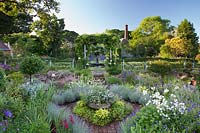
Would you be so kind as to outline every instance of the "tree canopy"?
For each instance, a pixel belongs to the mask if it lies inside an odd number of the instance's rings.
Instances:
[[[139,45],[140,47],[140,45],[144,46],[144,50],[146,53],[146,55],[151,56],[156,55],[159,53],[159,49],[162,44],[164,44],[166,38],[168,38],[168,32],[169,32],[171,28],[169,24],[170,22],[169,20],[165,19],[163,19],[159,16],[151,16],[153,17],[148,17],[143,20],[140,24],[139,27],[134,30],[131,34],[132,39],[130,41],[130,45],[136,52]]]

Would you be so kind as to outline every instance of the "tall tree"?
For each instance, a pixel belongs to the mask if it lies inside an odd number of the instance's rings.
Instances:
[[[184,19],[180,24],[179,26],[178,24],[177,35],[182,39],[188,40],[187,41],[187,47],[190,47],[191,49],[191,50],[187,52],[191,53],[187,56],[191,57],[194,57],[198,52],[198,46],[199,48],[198,39],[199,39],[196,33],[195,32],[195,28],[194,30],[193,24],[186,19]]]
[[[183,38],[182,39],[179,37],[173,37],[175,38],[167,39],[165,40],[165,44],[161,46],[160,53],[161,56],[166,58],[175,57],[185,57],[190,54],[190,53],[193,48],[193,46],[189,46],[188,48],[188,43],[191,43],[187,41],[189,40],[187,40]]]
[[[159,49],[162,44],[164,44],[165,39],[168,38],[168,33],[170,30],[171,29],[169,25],[170,21],[166,19],[163,19],[159,16],[151,16],[153,17],[148,17],[143,20],[140,24],[138,28],[131,33],[132,38],[130,41],[130,46],[137,51],[138,45],[142,45],[144,46],[144,50],[146,53],[146,55],[151,56],[156,55],[159,53]]]
[[[59,3],[54,0],[0,0],[0,21],[1,19],[0,27],[7,27],[5,28],[1,28],[0,33],[1,36],[12,33],[21,32],[27,32],[30,30],[29,27],[32,22],[32,18],[35,17],[36,17],[42,13],[51,13],[49,12],[54,11],[58,12],[59,11],[58,7]]]
[[[54,15],[51,16],[47,14],[41,14],[41,19],[34,22],[32,26],[33,30],[34,29],[41,39],[44,45],[46,46],[48,54],[47,52],[47,54],[51,56],[57,57],[59,53],[60,48],[62,43],[63,38],[63,34],[65,25],[64,23],[64,19],[59,19]]]

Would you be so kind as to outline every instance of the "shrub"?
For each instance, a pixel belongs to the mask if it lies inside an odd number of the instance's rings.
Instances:
[[[106,77],[106,79],[105,79],[107,84],[122,84],[122,80],[118,78],[113,76],[108,76],[110,77]]]
[[[23,74],[28,74],[30,77],[30,84],[31,82],[31,78],[32,78],[31,76],[36,73],[40,71],[44,68],[44,63],[39,57],[35,56],[28,56],[30,57],[25,57],[21,63],[20,65],[20,69]]]
[[[121,65],[113,65],[106,67],[106,70],[109,74],[114,75],[120,74],[122,70]]]
[[[115,95],[113,93],[106,89],[101,87],[97,87],[96,85],[96,87],[90,90],[88,94],[87,94],[83,97],[84,101],[88,104],[94,104],[100,107],[103,104],[109,104],[111,105],[116,99]]]
[[[125,87],[127,86],[121,85],[111,85],[110,87],[110,91],[114,93],[114,94],[119,96],[121,98],[127,101],[129,100],[129,96],[128,96],[131,90],[132,89]]]
[[[106,109],[98,109],[100,110],[96,110],[94,115],[93,116],[93,122],[98,125],[102,126],[107,124],[108,123],[112,121],[110,112]]]
[[[138,91],[135,90],[131,92],[131,94],[130,92],[128,96],[130,101],[130,102],[135,103],[139,103],[140,98],[142,95],[142,93]]]
[[[33,79],[35,80],[31,83],[28,82],[21,85],[21,86],[25,91],[27,93],[31,96],[35,96],[37,92],[37,91],[42,90],[47,90],[49,86],[46,84],[37,79]]]
[[[116,101],[112,106],[112,108],[111,113],[113,118],[117,120],[121,120],[128,114],[132,111],[132,106],[129,104],[125,104],[125,102],[121,101]]]
[[[111,121],[120,120],[121,120],[127,115],[131,112],[132,108],[132,106],[130,105],[128,105],[122,101],[116,101],[110,108],[104,109],[101,108],[96,110],[89,107],[87,105],[84,101],[79,101],[75,107],[74,106],[73,112],[89,121],[94,124],[97,125],[103,126],[111,122]]]
[[[5,84],[6,80],[4,70],[0,68],[0,92],[4,91],[5,89]]]
[[[17,86],[23,83],[24,81],[24,77],[22,73],[18,72],[14,72],[10,74],[7,76],[7,77],[10,82],[13,86]]]
[[[162,130],[159,130],[160,126],[159,128],[159,123],[158,123],[161,119],[161,118],[157,112],[156,108],[153,106],[145,106],[147,107],[143,107],[140,111],[135,114],[137,115],[129,118],[125,121],[121,123],[120,128],[121,132],[136,132],[135,127],[136,125],[141,127],[141,132],[157,132]]]
[[[150,71],[160,74],[162,79],[161,78],[162,86],[164,84],[163,81],[164,76],[170,72],[171,72],[171,68],[172,69],[170,64],[166,61],[163,61],[160,60],[152,62],[149,68]]]
[[[76,90],[68,89],[70,90],[61,91],[56,94],[55,93],[52,97],[52,102],[58,105],[63,105],[67,103],[75,102],[76,100],[80,99],[80,95],[79,92],[74,91]]]

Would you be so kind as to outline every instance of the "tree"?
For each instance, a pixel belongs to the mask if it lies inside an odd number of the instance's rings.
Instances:
[[[171,57],[184,57],[188,56],[193,49],[193,46],[187,45],[191,43],[191,42],[183,38],[182,40],[180,37],[175,37],[171,39],[166,39],[165,44],[162,46],[160,51],[162,52],[160,54],[163,58],[165,54],[166,55],[171,55]]]
[[[5,27],[3,29],[1,28],[0,33],[1,36],[7,34],[19,32],[25,32],[29,31],[29,27],[32,22],[32,18],[34,17],[38,17],[40,14],[45,13],[51,13],[49,12],[54,11],[58,12],[59,11],[58,7],[59,3],[54,0],[1,0],[0,3],[0,18],[1,22],[0,23],[0,27],[1,27]]]
[[[45,49],[45,47],[42,42],[40,38],[36,36],[30,35],[27,33],[23,33],[19,32],[21,33],[14,33],[6,36],[2,39],[6,42],[10,42],[10,44],[12,44],[13,51],[15,55],[19,55],[24,56],[22,55],[32,54],[43,55],[47,53]]]
[[[130,45],[132,49],[136,49],[137,47],[137,45],[141,45],[141,44],[145,46],[146,48],[146,54],[144,54],[150,56],[157,55],[159,52],[159,50],[162,44],[164,44],[165,39],[168,38],[168,33],[171,29],[169,25],[170,21],[166,19],[162,19],[160,16],[151,16],[153,17],[148,17],[143,20],[140,24],[138,28],[131,33],[132,40],[131,38],[130,43]]]
[[[47,51],[50,55],[50,56],[57,57],[59,53],[60,48],[62,44],[63,36],[64,29],[65,25],[64,23],[64,19],[58,19],[54,14],[51,16],[47,14],[41,14],[41,19],[34,22],[32,26],[33,30],[34,29],[41,39],[43,43],[46,47]]]
[[[177,35],[182,39],[188,40],[187,41],[187,47],[190,47],[190,51],[187,51],[191,54],[186,56],[190,57],[195,57],[195,56],[198,52],[198,46],[199,48],[198,39],[199,39],[196,33],[195,34],[195,30],[192,23],[191,23],[186,19],[184,19],[180,24],[179,26],[178,24]]]
[[[20,69],[23,74],[28,74],[30,78],[30,82],[31,84],[32,75],[40,71],[44,68],[44,62],[38,57],[33,55],[31,56],[25,57],[21,63],[20,65]]]

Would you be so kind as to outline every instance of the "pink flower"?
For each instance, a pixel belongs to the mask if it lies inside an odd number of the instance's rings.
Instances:
[[[68,130],[69,126],[67,120],[66,119],[62,121],[62,124],[66,130],[67,128]]]
[[[74,124],[74,120],[72,115],[69,115],[70,121],[73,125]]]

